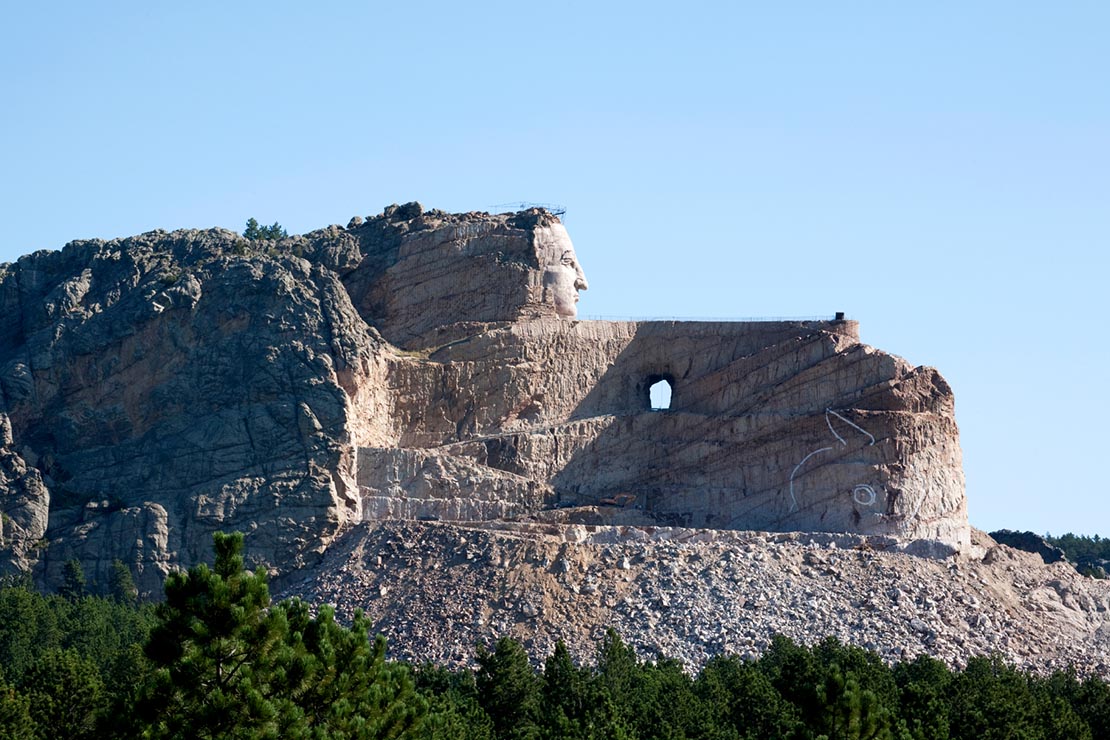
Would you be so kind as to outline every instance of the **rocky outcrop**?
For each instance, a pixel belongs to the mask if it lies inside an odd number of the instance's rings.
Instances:
[[[258,254],[229,231],[149,233],[126,241],[73,243],[59,253],[39,253],[0,270],[0,348],[0,386],[14,437],[11,447],[35,468],[27,487],[41,483],[50,491],[47,545],[38,551],[39,575],[53,582],[66,558],[80,558],[87,574],[104,585],[112,560],[122,558],[139,574],[208,557],[213,530],[247,530],[267,565],[295,567],[319,552],[357,502],[348,427],[349,399],[339,374],[368,362],[375,339],[355,312],[337,275],[290,253]],[[9,487],[7,499],[22,495]]]
[[[989,533],[991,537],[997,542],[1019,550],[1039,555],[1045,563],[1049,564],[1066,560],[1066,555],[1062,549],[1051,544],[1044,538],[1031,531],[1018,531],[1003,529]]]
[[[247,241],[227,230],[152,232],[127,239],[82,241],[0,266],[0,419],[5,419],[0,465],[5,565],[57,583],[64,561],[75,557],[102,587],[115,558],[131,566],[142,589],[154,593],[167,571],[208,558],[212,531],[242,529],[255,564],[283,574],[314,564],[342,532],[362,522],[407,519],[464,521],[533,520],[556,526],[621,522],[714,529],[843,532],[921,543],[917,550],[943,556],[970,545],[952,393],[939,374],[862,345],[854,321],[714,323],[577,321],[575,302],[588,283],[564,227],[548,212],[446,214],[407,203],[370,218],[278,241]],[[670,408],[653,411],[648,388],[659,381],[672,386]]]
[[[341,260],[329,259],[339,270],[361,316],[391,342],[400,346],[427,345],[423,338],[431,331],[458,322],[510,321],[548,316],[576,317],[577,292],[589,287],[566,230],[555,216],[538,209],[502,216],[483,214],[447,214],[441,211],[425,211],[419,203],[388,207],[380,218],[371,219],[343,234],[336,234],[328,244],[309,247],[310,252],[344,256]]]
[[[46,533],[50,503],[50,494],[38,470],[28,464],[12,447],[13,440],[10,422],[6,415],[0,413],[0,569],[0,573],[8,574],[29,571],[37,559],[39,552],[46,544],[44,537]]]

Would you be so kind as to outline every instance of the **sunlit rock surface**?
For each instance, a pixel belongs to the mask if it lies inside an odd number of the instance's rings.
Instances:
[[[113,559],[130,565],[142,590],[155,594],[169,569],[209,559],[212,531],[243,530],[252,563],[282,574],[317,563],[334,538],[358,523],[397,519],[454,521],[537,520],[553,525],[623,523],[737,530],[847,532],[919,543],[919,552],[943,556],[970,545],[952,391],[938,374],[861,344],[854,321],[718,323],[577,321],[575,303],[588,278],[559,219],[539,208],[514,214],[448,214],[412,204],[277,242],[248,242],[229,230],[153,232],[125,239],[80,241],[0,266],[0,469],[4,565],[57,584],[66,559],[80,559],[90,580],[105,586]],[[670,408],[652,410],[648,388],[661,380],[672,387]]]

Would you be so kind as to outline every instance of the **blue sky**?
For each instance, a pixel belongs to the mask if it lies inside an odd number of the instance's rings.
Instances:
[[[955,389],[973,525],[1110,534],[1110,491],[1101,475],[1110,405],[1107,399],[1107,249],[1110,237],[1110,6],[1105,3],[844,3],[314,3],[60,3],[8,3],[0,27],[0,217],[0,262],[77,238],[126,236],[155,228],[223,226],[240,230],[248,216],[302,232],[413,199],[445,210],[482,210],[509,202],[560,203],[591,285],[579,307],[587,315],[719,317],[808,316],[844,311],[860,321],[864,342],[940,369]]]

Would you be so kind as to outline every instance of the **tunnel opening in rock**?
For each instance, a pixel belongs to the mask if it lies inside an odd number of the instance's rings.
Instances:
[[[670,376],[660,375],[653,375],[648,377],[646,384],[648,389],[648,408],[652,411],[665,411],[670,409],[672,400],[673,390],[673,380]]]

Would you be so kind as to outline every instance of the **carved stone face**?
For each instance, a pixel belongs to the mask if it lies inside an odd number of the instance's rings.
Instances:
[[[560,223],[536,230],[536,249],[544,266],[543,281],[543,303],[553,304],[557,315],[574,319],[577,315],[578,290],[588,290],[588,283],[584,273],[577,261],[573,245],[564,227]]]

